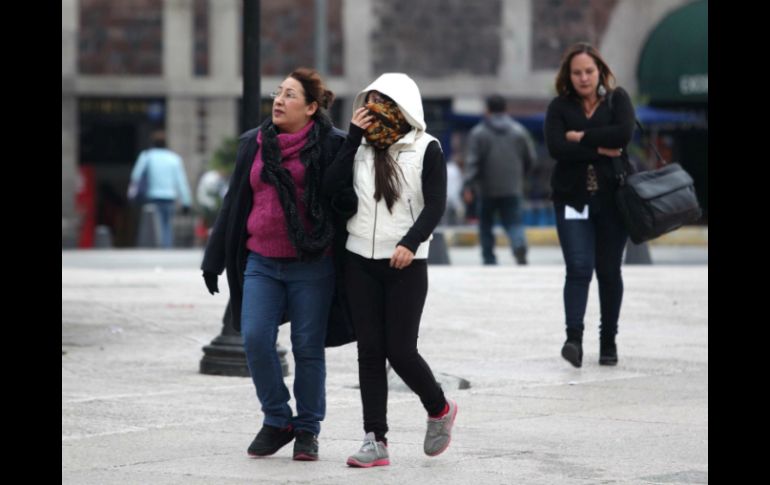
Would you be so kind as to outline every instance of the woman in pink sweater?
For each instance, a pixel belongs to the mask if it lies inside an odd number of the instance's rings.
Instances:
[[[325,417],[325,345],[330,308],[335,287],[335,267],[331,255],[334,236],[334,223],[330,203],[321,191],[321,180],[344,140],[344,133],[334,128],[325,111],[333,102],[333,93],[326,89],[317,71],[301,68],[291,73],[272,94],[274,100],[272,114],[259,127],[241,135],[236,165],[231,184],[207,245],[202,266],[207,287],[212,294],[217,291],[217,276],[227,268],[233,325],[242,333],[247,361],[264,417],[263,426],[247,450],[250,456],[269,456],[296,438],[293,456],[295,460],[317,460],[320,423]],[[292,350],[295,362],[294,396],[297,404],[296,416],[289,405],[290,394],[284,383],[276,347],[277,332],[285,316],[291,321]]]

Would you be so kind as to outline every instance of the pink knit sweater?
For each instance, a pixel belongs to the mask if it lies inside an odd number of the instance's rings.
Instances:
[[[260,146],[251,169],[250,181],[253,192],[253,206],[248,218],[247,228],[249,236],[247,243],[248,249],[263,256],[285,258],[296,257],[297,254],[289,239],[283,210],[275,187],[262,181],[260,176],[264,163],[262,159],[262,135],[261,130],[258,135],[258,142]],[[281,133],[277,136],[282,155],[282,166],[290,171],[296,187],[296,202],[301,220],[308,232],[311,228],[306,216],[306,208],[302,200],[304,192],[305,167],[300,160],[300,151],[306,142],[308,134],[315,123],[311,120],[303,129],[296,133]]]

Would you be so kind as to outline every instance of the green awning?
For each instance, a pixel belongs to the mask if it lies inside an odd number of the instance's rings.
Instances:
[[[663,19],[651,33],[642,51],[638,68],[639,94],[648,97],[650,103],[663,102],[708,102],[708,0],[698,0],[676,10]]]

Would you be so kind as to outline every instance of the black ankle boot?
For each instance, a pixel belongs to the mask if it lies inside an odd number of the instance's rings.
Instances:
[[[525,246],[514,249],[513,253],[516,261],[517,265],[528,265],[527,258],[527,247]]]
[[[609,335],[604,334],[600,336],[600,353],[599,364],[611,366],[617,365],[618,359],[615,338],[615,334]]]
[[[562,357],[569,362],[575,367],[580,368],[582,365],[583,352],[582,347],[582,338],[583,334],[582,330],[567,329],[567,339],[562,348],[561,353]]]

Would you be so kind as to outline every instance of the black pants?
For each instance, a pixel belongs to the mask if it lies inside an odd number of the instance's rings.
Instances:
[[[420,399],[428,414],[435,415],[442,411],[446,403],[443,392],[427,364],[418,353],[417,344],[419,325],[428,287],[426,259],[416,259],[407,267],[401,270],[389,268],[389,260],[372,260],[347,252],[346,287],[357,338],[360,388],[363,406],[364,427],[365,433],[374,432],[378,440],[383,440],[388,430],[387,421],[387,404],[388,384],[386,370],[386,357],[394,370]]]

